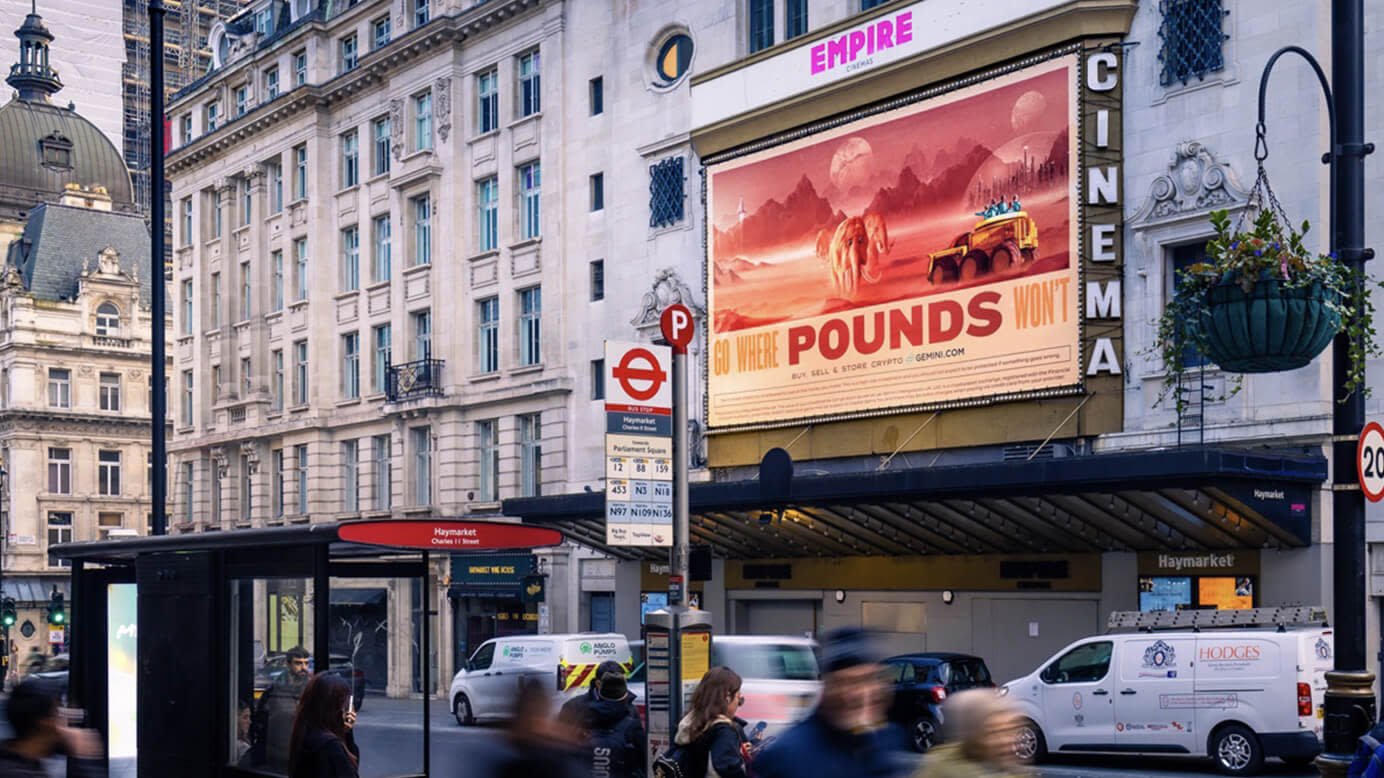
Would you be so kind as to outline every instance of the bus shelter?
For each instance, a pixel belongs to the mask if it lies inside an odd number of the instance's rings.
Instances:
[[[294,706],[306,678],[293,672],[291,659],[307,654],[311,670],[335,670],[351,683],[354,704],[361,710],[354,735],[362,747],[362,778],[423,778],[432,775],[428,695],[416,694],[432,686],[438,656],[432,632],[439,594],[432,572],[434,555],[553,546],[563,542],[561,531],[510,523],[433,519],[324,523],[66,544],[54,548],[54,556],[71,561],[72,577],[69,702],[87,711],[87,723],[105,735],[113,776],[284,776]],[[372,715],[371,707],[388,708],[387,715]],[[393,699],[365,692],[389,690]],[[384,644],[383,659],[369,648]]]

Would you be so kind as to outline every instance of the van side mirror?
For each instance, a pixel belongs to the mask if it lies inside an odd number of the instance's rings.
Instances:
[[[1040,674],[1040,680],[1046,683],[1052,683],[1053,681],[1055,664],[1047,666]]]

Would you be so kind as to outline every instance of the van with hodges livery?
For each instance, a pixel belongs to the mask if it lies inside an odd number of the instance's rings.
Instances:
[[[577,633],[573,634],[521,635],[491,639],[481,644],[452,680],[449,696],[453,713],[459,725],[468,725],[480,721],[504,720],[510,717],[520,681],[536,678],[553,690],[557,705],[586,691],[594,677],[597,666],[607,660],[617,661],[629,671],[632,666],[632,655],[626,636],[615,633]]]
[[[1333,668],[1333,638],[1320,609],[1300,607],[1186,611],[1116,612],[1110,616],[1110,628],[1140,630],[1089,637],[1069,645],[1028,676],[1004,684],[1001,691],[1018,705],[1025,719],[1016,739],[1016,754],[1025,761],[1038,761],[1049,752],[1082,753],[1181,754],[1211,757],[1222,774],[1256,775],[1267,757],[1279,757],[1291,765],[1306,765],[1320,753],[1324,711],[1325,673]]]

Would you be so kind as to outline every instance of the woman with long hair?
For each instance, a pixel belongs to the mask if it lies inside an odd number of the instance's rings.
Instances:
[[[742,728],[733,720],[744,699],[741,695],[742,678],[728,667],[719,666],[710,669],[703,677],[692,695],[690,709],[679,724],[674,743],[694,749],[694,757],[700,762],[702,753],[706,754],[707,778],[746,778],[747,774],[744,753],[745,738]]]
[[[289,778],[358,778],[359,752],[351,733],[356,715],[350,710],[352,701],[350,685],[338,673],[322,672],[313,677],[304,688],[297,707],[290,742]]]

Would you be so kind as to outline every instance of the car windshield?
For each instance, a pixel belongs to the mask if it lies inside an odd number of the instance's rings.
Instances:
[[[711,664],[729,666],[745,679],[794,680],[812,681],[819,678],[818,664],[811,646],[801,644],[718,642],[713,640]]]

